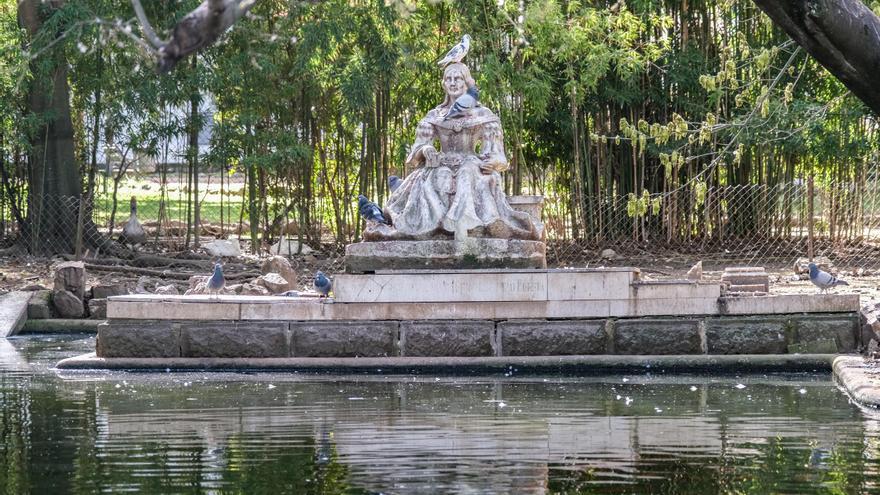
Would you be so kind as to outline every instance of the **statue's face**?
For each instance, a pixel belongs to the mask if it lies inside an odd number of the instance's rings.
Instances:
[[[463,74],[458,70],[453,69],[446,73],[443,80],[443,85],[447,94],[454,99],[464,94],[467,88]]]

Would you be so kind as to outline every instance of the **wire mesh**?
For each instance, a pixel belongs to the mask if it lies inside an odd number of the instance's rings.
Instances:
[[[876,181],[860,187],[852,183],[796,180],[778,185],[741,185],[701,188],[697,183],[663,194],[590,196],[583,198],[581,206],[564,197],[545,197],[543,214],[549,267],[594,265],[607,262],[609,257],[628,259],[678,256],[739,264],[792,264],[798,257],[825,256],[839,269],[870,274],[880,269],[880,190]],[[146,196],[137,199],[136,216],[147,233],[147,241],[136,248],[148,252],[171,253],[194,249],[197,240],[202,245],[216,238],[238,240],[244,255],[260,256],[272,253],[272,246],[283,237],[303,244],[303,253],[291,257],[308,259],[312,265],[329,273],[343,271],[344,244],[337,232],[358,232],[352,225],[326,225],[304,229],[294,221],[269,221],[270,216],[264,213],[257,230],[258,242],[252,243],[247,207],[236,195],[217,202],[202,202],[198,230],[195,226],[195,213],[186,195],[158,199]],[[0,192],[0,242],[4,246],[18,245],[20,254],[75,253],[78,243],[80,251],[100,254],[111,242],[115,242],[131,214],[128,197],[113,202],[112,195],[100,195],[93,201],[78,197],[13,197]],[[316,211],[314,218],[333,218],[331,212]]]

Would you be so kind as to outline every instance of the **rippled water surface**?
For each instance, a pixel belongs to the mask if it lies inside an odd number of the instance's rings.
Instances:
[[[880,418],[853,406],[825,374],[752,375],[737,377],[622,375],[598,377],[497,377],[327,376],[275,373],[133,373],[61,372],[51,369],[57,360],[91,350],[95,340],[64,337],[0,339],[0,486],[7,494],[121,492],[164,493],[606,493],[880,493]]]

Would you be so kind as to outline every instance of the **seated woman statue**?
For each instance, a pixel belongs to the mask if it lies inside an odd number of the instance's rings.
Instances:
[[[415,141],[404,165],[416,168],[390,196],[384,211],[386,218],[391,218],[391,225],[369,225],[364,234],[365,241],[448,239],[462,240],[469,237],[539,240],[543,239],[543,225],[528,213],[512,210],[503,191],[500,173],[509,168],[503,146],[503,134],[499,119],[491,110],[478,104],[456,116],[446,117],[458,97],[475,84],[467,65],[455,63],[446,66],[442,82],[446,97],[442,104],[428,112],[418,125]],[[435,146],[439,140],[439,151]]]

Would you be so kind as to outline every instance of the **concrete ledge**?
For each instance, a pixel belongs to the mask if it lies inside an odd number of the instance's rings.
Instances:
[[[105,320],[83,319],[28,319],[19,334],[63,333],[87,333],[96,334],[100,324],[105,323]]]
[[[835,377],[855,402],[863,406],[875,408],[880,408],[880,370],[875,361],[868,361],[860,356],[841,356],[833,359],[833,371]]]
[[[447,374],[460,375],[480,373],[531,374],[559,373],[588,375],[610,372],[686,372],[709,371],[715,374],[780,371],[809,371],[822,372],[831,370],[832,360],[838,355],[828,354],[796,355],[749,355],[727,356],[691,355],[681,356],[604,356],[464,357],[449,358],[423,357],[374,358],[262,358],[258,359],[238,358],[98,358],[93,352],[59,361],[57,368],[67,370],[107,369],[148,370],[192,370],[213,371],[236,370],[282,370],[302,372],[314,372],[367,373],[383,375],[398,374]]]

